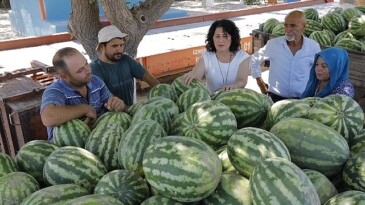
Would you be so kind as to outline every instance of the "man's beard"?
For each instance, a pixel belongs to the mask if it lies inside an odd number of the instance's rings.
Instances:
[[[112,62],[114,62],[119,61],[122,55],[122,53],[115,53],[117,54],[107,55],[106,54],[107,59],[111,61]],[[116,57],[117,56],[119,57]]]
[[[293,35],[288,35],[286,34],[285,36],[287,41],[294,41],[295,40],[295,36]]]

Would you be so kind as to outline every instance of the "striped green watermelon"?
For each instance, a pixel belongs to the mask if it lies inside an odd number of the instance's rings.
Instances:
[[[108,195],[96,194],[92,194],[94,195],[88,195],[76,198],[70,201],[63,205],[125,205],[116,198],[112,196]]]
[[[349,32],[350,32],[356,36],[363,37],[365,36],[365,13],[364,15],[356,16],[355,16],[349,20]]]
[[[364,115],[361,107],[356,101],[349,97],[342,95],[330,95],[317,102],[312,108],[309,113],[308,118],[317,121],[330,127],[337,131],[348,141],[350,137],[354,137],[362,128],[364,123]]]
[[[182,81],[182,76],[181,76],[177,78],[170,84],[174,87],[177,94],[179,96],[184,92],[190,88],[199,88],[206,89],[206,86],[200,81],[194,79],[188,86],[183,84]]]
[[[317,101],[321,100],[323,98],[315,97],[308,97],[300,100],[306,103],[311,107],[313,107]]]
[[[336,47],[343,48],[350,51],[365,52],[365,44],[360,41],[355,39],[343,38],[344,39],[340,39],[334,46]]]
[[[227,143],[232,134],[236,131],[237,127],[236,119],[234,115],[230,109],[225,105],[219,102],[215,101],[205,101],[196,103],[189,108],[184,114],[176,130],[180,132],[176,134],[178,135],[185,136],[201,140],[211,146],[215,149],[220,147]]]
[[[101,123],[95,128],[94,128],[85,144],[85,149],[89,151],[99,158],[103,163],[105,167],[108,171],[111,171],[119,168],[118,161],[118,147],[121,140],[122,136],[125,131],[123,127],[122,127],[117,123]]]
[[[9,155],[2,153],[0,153],[0,177],[1,177],[5,175],[10,173],[19,171],[19,168],[17,164]]]
[[[125,169],[133,171],[143,176],[142,162],[143,158],[142,158],[146,148],[155,140],[159,138],[167,136],[167,135],[162,126],[156,122],[152,120],[144,120],[130,126],[128,130],[123,134],[122,139],[119,144],[118,151],[118,164]]]
[[[303,172],[308,176],[315,188],[319,197],[321,204],[323,204],[329,199],[334,196],[338,193],[337,190],[330,180],[324,175],[321,173],[317,171],[308,169],[303,169]]]
[[[231,163],[228,156],[227,149],[227,145],[224,145],[216,150],[216,152],[218,155],[218,156],[221,161],[222,165],[222,172],[228,172],[233,171],[231,172],[236,172],[236,170],[232,164]]]
[[[288,99],[286,100],[282,100],[277,102],[273,104],[268,112],[267,116],[264,123],[264,127],[266,130],[270,130],[273,126],[281,120],[285,118],[307,118],[309,113],[310,108],[309,104],[306,103],[300,100],[292,99]]]
[[[364,176],[365,168],[365,152],[359,152],[359,153],[351,157],[347,162],[343,170],[342,175],[344,181],[348,187],[354,190],[365,191],[365,174]]]
[[[268,33],[272,33],[273,28],[278,24],[280,23],[277,19],[273,18],[270,18],[266,20],[263,27],[263,32]]]
[[[298,166],[302,168],[312,169],[320,172],[327,176],[333,176],[339,173],[349,157],[349,148],[345,139],[337,132],[331,128],[313,120],[298,118],[285,118],[274,125],[270,131],[284,143],[288,149],[290,153],[292,161]]]
[[[285,28],[284,23],[281,22],[279,23],[273,28],[272,33],[272,34],[277,36],[281,36],[285,35]]]
[[[146,180],[161,194],[172,199],[182,202],[195,202],[207,197],[214,192],[219,182],[222,172],[222,165],[220,160],[212,148],[205,143],[199,140],[187,137],[179,136],[169,136],[155,140],[146,150],[143,157],[143,167]]]
[[[327,201],[324,205],[363,205],[365,200],[365,193],[361,191],[353,190],[349,190],[351,191],[346,191],[338,194]]]
[[[249,186],[249,180],[245,178],[240,175],[233,172],[226,172],[222,174],[219,184],[216,189],[210,196],[202,200],[202,205],[232,205],[236,204],[245,205],[252,205],[252,199]]]
[[[87,190],[92,193],[97,183],[107,172],[107,171],[102,162],[95,155],[88,151],[84,149],[70,146],[66,146],[59,149],[55,151],[47,158],[43,171],[44,181],[49,185],[66,184],[70,184],[70,183],[79,185]]]
[[[34,140],[27,143],[23,146],[21,148],[18,152],[15,158],[16,161],[19,166],[20,170],[30,174],[42,185],[43,185],[43,175],[42,171],[44,167],[44,165],[47,159],[51,153],[59,148],[58,146],[50,142],[42,140]]]
[[[341,14],[341,13],[343,10],[343,8],[341,7],[333,7],[335,8],[331,8],[328,12],[329,13],[334,13]]]
[[[130,126],[131,120],[131,116],[124,112],[118,112],[110,111],[103,114],[99,117],[97,119],[95,123],[94,124],[93,129],[99,125],[99,124],[110,123],[118,123],[125,131]]]
[[[183,205],[187,203],[182,203],[169,198],[161,195],[158,195],[150,197],[141,203],[141,205]]]
[[[155,96],[157,97],[150,98],[141,102],[135,104],[128,109],[128,113],[132,116],[134,116],[136,112],[142,108],[144,106],[155,106],[160,107],[166,110],[169,114],[171,118],[173,118],[177,115],[179,114],[179,109],[175,102],[171,100],[160,96]]]
[[[147,97],[150,98],[157,96],[159,96],[167,98],[175,102],[177,102],[176,101],[178,97],[174,87],[170,84],[166,84],[162,83],[151,88],[149,92]]]
[[[286,159],[290,161],[291,159],[290,155],[288,150],[282,141],[273,134],[267,131],[258,128],[248,127],[239,130],[231,136],[228,142],[227,149],[228,156],[230,161],[237,171],[242,175],[249,178],[256,165],[260,163],[267,158],[276,157],[281,157]]]
[[[359,6],[355,6],[354,8],[360,11],[364,14],[365,14],[365,5],[357,5]]]
[[[141,121],[146,120],[153,120],[160,124],[164,129],[167,132],[165,133],[169,133],[171,128],[171,118],[168,112],[164,109],[162,107],[150,105],[145,105],[138,110],[133,117],[132,120],[131,124],[135,124]]]
[[[182,128],[183,128],[180,124],[184,117],[185,113],[184,111],[183,113],[181,113],[173,118],[172,120],[170,133],[167,134],[172,135],[179,135],[177,134],[182,133]]]
[[[87,190],[75,184],[59,184],[61,185],[56,185],[47,187],[39,190],[33,193],[23,200],[21,204],[19,205],[63,205],[67,202],[75,198],[81,197],[89,194]]]
[[[195,103],[207,100],[211,100],[209,93],[206,89],[196,88],[190,88],[181,94],[176,102],[176,103],[179,108],[180,113],[183,112],[185,112],[189,107]]]
[[[31,175],[24,172],[13,172],[1,177],[0,178],[0,204],[3,205],[18,205],[27,197],[40,189],[40,186],[34,177],[31,176]]]
[[[95,194],[99,194],[108,195],[112,196],[116,198],[125,205],[134,205],[139,204],[149,197],[149,190],[146,182],[141,176],[136,173],[132,171],[126,170],[115,170],[103,176],[97,184],[95,188]]]
[[[334,39],[334,36],[333,36],[329,33],[324,30],[320,31],[315,31],[310,34],[309,38],[312,39],[321,45],[326,46],[332,46],[332,43]]]
[[[270,158],[263,161],[256,166],[250,178],[250,189],[252,194],[253,204],[264,204],[270,205],[274,204],[287,205],[292,205],[296,204],[305,205],[320,205],[320,201],[315,188],[310,180],[302,170],[293,163],[283,158]]]
[[[309,37],[310,35],[311,34],[316,31],[320,31],[323,30],[322,25],[319,21],[311,20],[312,19],[307,19],[306,22],[306,26],[304,32],[305,36]]]
[[[317,10],[313,8],[308,8],[304,10],[303,13],[304,13],[307,20],[307,24],[309,19],[310,20],[318,21],[319,17],[319,14]]]
[[[354,35],[348,30],[344,30],[346,31],[341,32],[338,34],[336,36],[333,41],[333,45],[334,45],[340,40],[344,38],[355,39]]]
[[[348,7],[350,8],[345,8],[341,11],[340,15],[341,14],[345,21],[347,25],[348,24],[349,24],[351,18],[361,16],[363,13],[360,11],[354,8]]]
[[[322,18],[321,22],[324,29],[330,30],[335,34],[337,34],[347,29],[347,25],[346,22],[343,17],[339,14],[334,12],[330,12],[330,13],[325,14]]]
[[[264,121],[270,108],[272,105],[272,101],[266,96],[253,90],[245,88],[238,88],[240,89],[229,90],[224,92],[217,96],[215,100],[225,105],[232,111],[236,118],[238,126],[238,128],[248,127],[252,126],[253,127],[257,127],[261,125]]]
[[[56,145],[61,147],[66,146],[75,146],[83,148],[88,137],[91,131],[87,124],[81,120],[77,119],[73,119],[57,127],[54,127],[53,132],[53,138],[54,142]]]
[[[365,152],[365,129],[362,129],[353,137],[348,140],[349,148],[350,146],[350,151],[352,155],[358,154],[360,152]]]

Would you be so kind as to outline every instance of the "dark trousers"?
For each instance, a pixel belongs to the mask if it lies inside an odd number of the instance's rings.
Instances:
[[[274,103],[281,100],[290,99],[300,99],[296,97],[297,98],[292,97],[294,98],[289,98],[283,97],[279,95],[269,92],[269,95]]]

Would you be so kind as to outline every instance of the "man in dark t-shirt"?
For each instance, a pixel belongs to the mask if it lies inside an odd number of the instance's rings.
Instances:
[[[98,34],[98,43],[97,49],[100,53],[99,59],[93,61],[90,65],[93,74],[101,78],[105,83],[113,95],[118,97],[123,100],[126,105],[131,106],[134,102],[134,78],[145,81],[152,87],[160,83],[159,81],[146,70],[143,66],[127,55],[123,54],[127,38],[127,34],[121,32],[118,28],[113,25],[109,25],[101,29]]]

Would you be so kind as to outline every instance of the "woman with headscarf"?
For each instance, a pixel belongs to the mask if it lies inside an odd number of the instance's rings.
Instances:
[[[306,88],[301,97],[301,98],[312,97],[324,97],[330,95],[337,94],[341,94],[350,97],[354,97],[354,88],[348,78],[349,63],[349,59],[347,51],[341,48],[336,48],[332,47],[323,50],[316,54],[315,57],[314,64],[311,69],[309,79]]]

